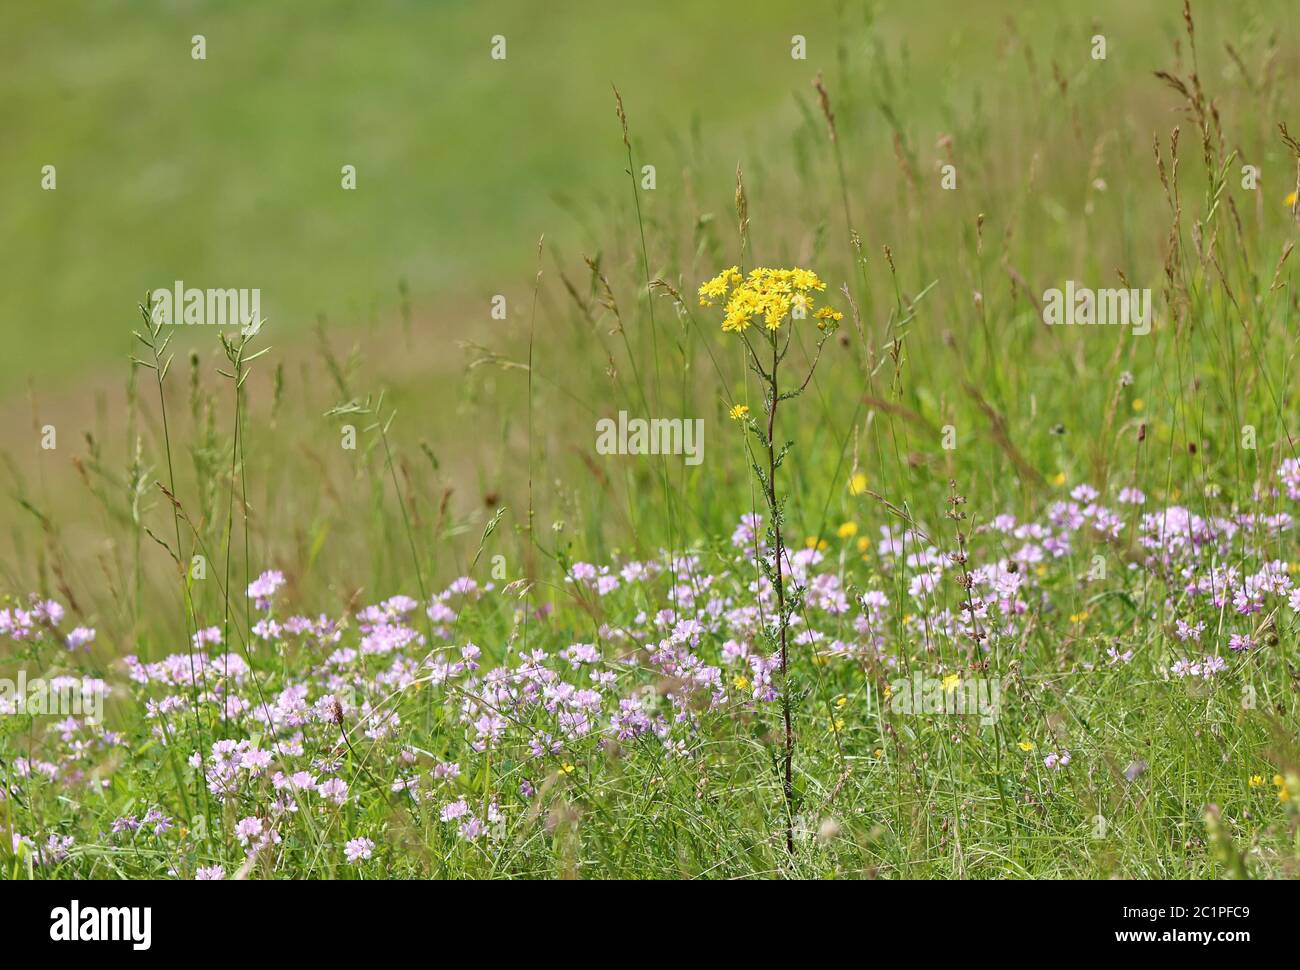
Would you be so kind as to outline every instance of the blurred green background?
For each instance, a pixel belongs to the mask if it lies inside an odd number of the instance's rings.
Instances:
[[[610,85],[619,84],[640,135],[654,134],[647,161],[670,139],[686,143],[703,128],[713,146],[786,134],[817,70],[834,79],[846,63],[870,69],[885,46],[901,49],[910,64],[908,102],[935,110],[980,90],[1014,15],[1026,35],[1051,43],[1109,14],[1113,63],[1147,71],[1150,43],[1178,29],[1177,5],[1105,2],[1066,12],[1014,3],[917,0],[902,7],[826,0],[701,3],[685,0],[638,3],[406,0],[289,3],[109,0],[52,4],[18,0],[0,5],[0,249],[1,398],[28,379],[48,389],[129,352],[133,305],[147,288],[181,279],[198,287],[259,287],[265,314],[282,335],[326,312],[332,320],[359,320],[396,303],[398,279],[408,279],[416,306],[445,306],[450,313],[531,271],[536,238],[582,232],[580,212],[602,199],[627,200]],[[342,165],[358,167],[358,191],[340,189]],[[41,167],[57,166],[58,190],[40,190]],[[807,37],[808,60],[790,58],[792,34]],[[507,37],[506,60],[490,58],[491,37]],[[191,36],[205,36],[207,60],[191,59]],[[729,180],[739,151],[717,168],[720,183]],[[660,188],[673,190],[673,173],[659,167]],[[1204,10],[1247,21],[1257,14]]]
[[[197,287],[259,287],[265,315],[280,334],[309,323],[322,311],[333,320],[357,320],[396,303],[398,279],[408,279],[415,304],[463,308],[465,298],[500,291],[531,271],[537,237],[576,229],[572,207],[626,191],[610,85],[616,82],[640,126],[685,133],[691,120],[706,119],[713,134],[762,128],[773,105],[792,113],[791,89],[806,91],[815,64],[829,65],[841,25],[863,13],[826,0],[751,4],[450,2],[145,3],[127,0],[50,4],[23,1],[0,4],[0,187],[0,312],[7,350],[0,358],[0,394],[29,379],[45,389],[130,353],[134,305],[146,289],[178,279]],[[789,36],[808,36],[809,61],[791,59]],[[340,189],[342,165],[358,167],[358,191]],[[41,167],[57,167],[57,191],[40,190]],[[506,60],[490,59],[491,37],[507,38]],[[205,36],[207,60],[191,59],[191,36]]]

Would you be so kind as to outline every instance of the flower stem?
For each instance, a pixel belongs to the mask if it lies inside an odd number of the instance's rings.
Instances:
[[[781,698],[784,727],[784,768],[783,789],[786,813],[786,848],[791,855],[794,851],[793,830],[793,787],[792,776],[793,736],[788,678],[788,615],[786,607],[783,574],[784,544],[776,492],[775,476],[777,463],[774,435],[776,413],[780,398],[777,373],[780,358],[774,333],[771,338],[772,350],[772,365],[770,373],[770,404],[768,410],[767,443],[768,461],[768,504],[772,519],[775,553],[775,583],[778,609],[781,679]]]

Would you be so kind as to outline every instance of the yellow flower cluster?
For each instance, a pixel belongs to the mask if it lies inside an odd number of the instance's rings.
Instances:
[[[1272,779],[1272,784],[1278,789],[1277,796],[1280,802],[1290,802],[1291,794],[1287,779],[1282,774],[1275,774]],[[1258,774],[1250,775],[1248,782],[1249,788],[1262,788],[1265,784],[1265,776]]]
[[[786,318],[797,311],[800,317],[813,317],[823,329],[830,323],[840,321],[844,315],[828,306],[815,308],[813,293],[825,290],[826,284],[812,271],[798,268],[790,269],[755,268],[745,277],[733,265],[702,285],[698,289],[701,306],[712,306],[717,301],[726,299],[723,331],[742,333],[757,320],[762,320],[769,330],[778,330]]]

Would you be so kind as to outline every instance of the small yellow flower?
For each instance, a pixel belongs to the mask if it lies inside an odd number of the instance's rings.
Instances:
[[[883,692],[883,699],[887,700],[892,697],[893,693],[892,686],[886,685]]]
[[[834,702],[835,706],[838,708],[843,708],[847,703],[847,698],[841,694]]]
[[[1265,780],[1263,776],[1258,774],[1253,774],[1249,779],[1248,784],[1250,788],[1254,788],[1261,787],[1265,784]]]
[[[565,762],[560,765],[560,770],[564,775],[572,774],[575,768],[569,763]]]
[[[748,679],[743,676],[736,676],[733,680],[733,685],[735,689],[743,691],[749,689],[750,683]]]
[[[738,271],[738,267],[733,266],[725,270],[717,276],[699,287],[700,302],[702,306],[711,306],[713,301],[726,295],[727,291],[741,281],[741,277]]]
[[[876,748],[874,752],[874,758],[880,759],[884,757],[884,750],[881,748]]]
[[[816,536],[810,536],[805,539],[805,547],[809,549],[816,549],[824,551],[830,546],[827,541]]]
[[[768,329],[777,331],[795,312],[802,318],[815,311],[819,328],[825,329],[829,323],[843,316],[829,307],[815,309],[812,292],[825,290],[826,285],[815,273],[804,269],[783,269],[755,268],[743,277],[737,267],[730,267],[700,286],[698,291],[701,304],[708,307],[725,298],[723,331],[742,333],[760,318]]]
[[[837,534],[839,538],[845,539],[853,537],[858,531],[858,526],[855,522],[847,521],[839,526],[837,530]]]
[[[1046,576],[1048,571],[1046,565],[1040,564],[1035,568],[1035,572],[1036,576],[1040,577]]]
[[[1022,752],[1029,752],[1035,749],[1034,743],[1029,741],[1021,741],[1017,745]]]
[[[945,693],[951,693],[957,689],[960,684],[960,674],[954,673],[944,677],[942,681],[942,686]]]
[[[1131,407],[1134,412],[1140,412],[1144,410],[1145,404],[1144,400],[1140,398],[1136,398],[1131,403]]]
[[[842,731],[845,726],[845,722],[843,718],[835,718],[830,723],[830,729],[831,733],[836,734]]]
[[[837,323],[843,319],[843,314],[829,307],[823,306],[815,314],[819,330],[825,331],[831,328],[832,324]]]
[[[801,291],[814,290],[825,290],[825,284],[814,272],[802,269],[795,269],[789,271],[785,271],[792,286]]]
[[[1293,191],[1287,195],[1284,201],[1286,206],[1290,208],[1295,206],[1297,199],[1297,191]]]
[[[1071,615],[1069,619],[1072,624],[1082,624],[1088,619],[1089,615],[1088,611],[1083,611]]]
[[[750,409],[747,405],[738,404],[730,408],[729,415],[732,420],[737,421],[744,419],[749,415]]]
[[[1290,802],[1291,794],[1285,778],[1281,774],[1276,774],[1273,779],[1274,786],[1278,788],[1278,798],[1280,802]]]
[[[1053,477],[1052,482],[1054,486],[1059,487],[1063,486],[1066,482],[1066,476],[1064,472],[1059,472]]]
[[[870,550],[870,540],[865,537],[860,537],[857,541],[856,545],[858,551],[865,554]],[[864,559],[866,558],[864,554]]]
[[[851,476],[848,487],[851,494],[856,496],[866,493],[868,482],[867,476],[861,472],[856,472]]]

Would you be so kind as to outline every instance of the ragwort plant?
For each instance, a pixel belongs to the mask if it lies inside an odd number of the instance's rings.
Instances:
[[[760,464],[751,453],[751,469],[760,486],[769,515],[767,531],[771,554],[755,543],[754,561],[776,594],[777,612],[765,631],[779,651],[784,758],[782,783],[785,802],[785,840],[788,853],[794,854],[794,815],[793,761],[795,738],[792,717],[792,688],[789,677],[789,619],[803,607],[803,587],[785,588],[790,571],[783,532],[785,498],[778,495],[777,473],[794,443],[789,440],[776,449],[776,420],[780,402],[798,397],[813,378],[825,343],[833,335],[843,314],[829,306],[816,307],[815,295],[827,286],[812,270],[755,268],[743,276],[735,265],[702,284],[698,292],[703,307],[725,299],[722,331],[738,335],[746,350],[748,365],[764,386],[765,424],[750,418],[747,405],[735,404],[729,414],[758,439],[766,464]],[[819,332],[815,354],[804,377],[782,391],[780,369],[790,350],[795,321],[815,320]],[[782,326],[788,322],[792,325],[782,333]],[[749,332],[758,323],[756,335]]]

